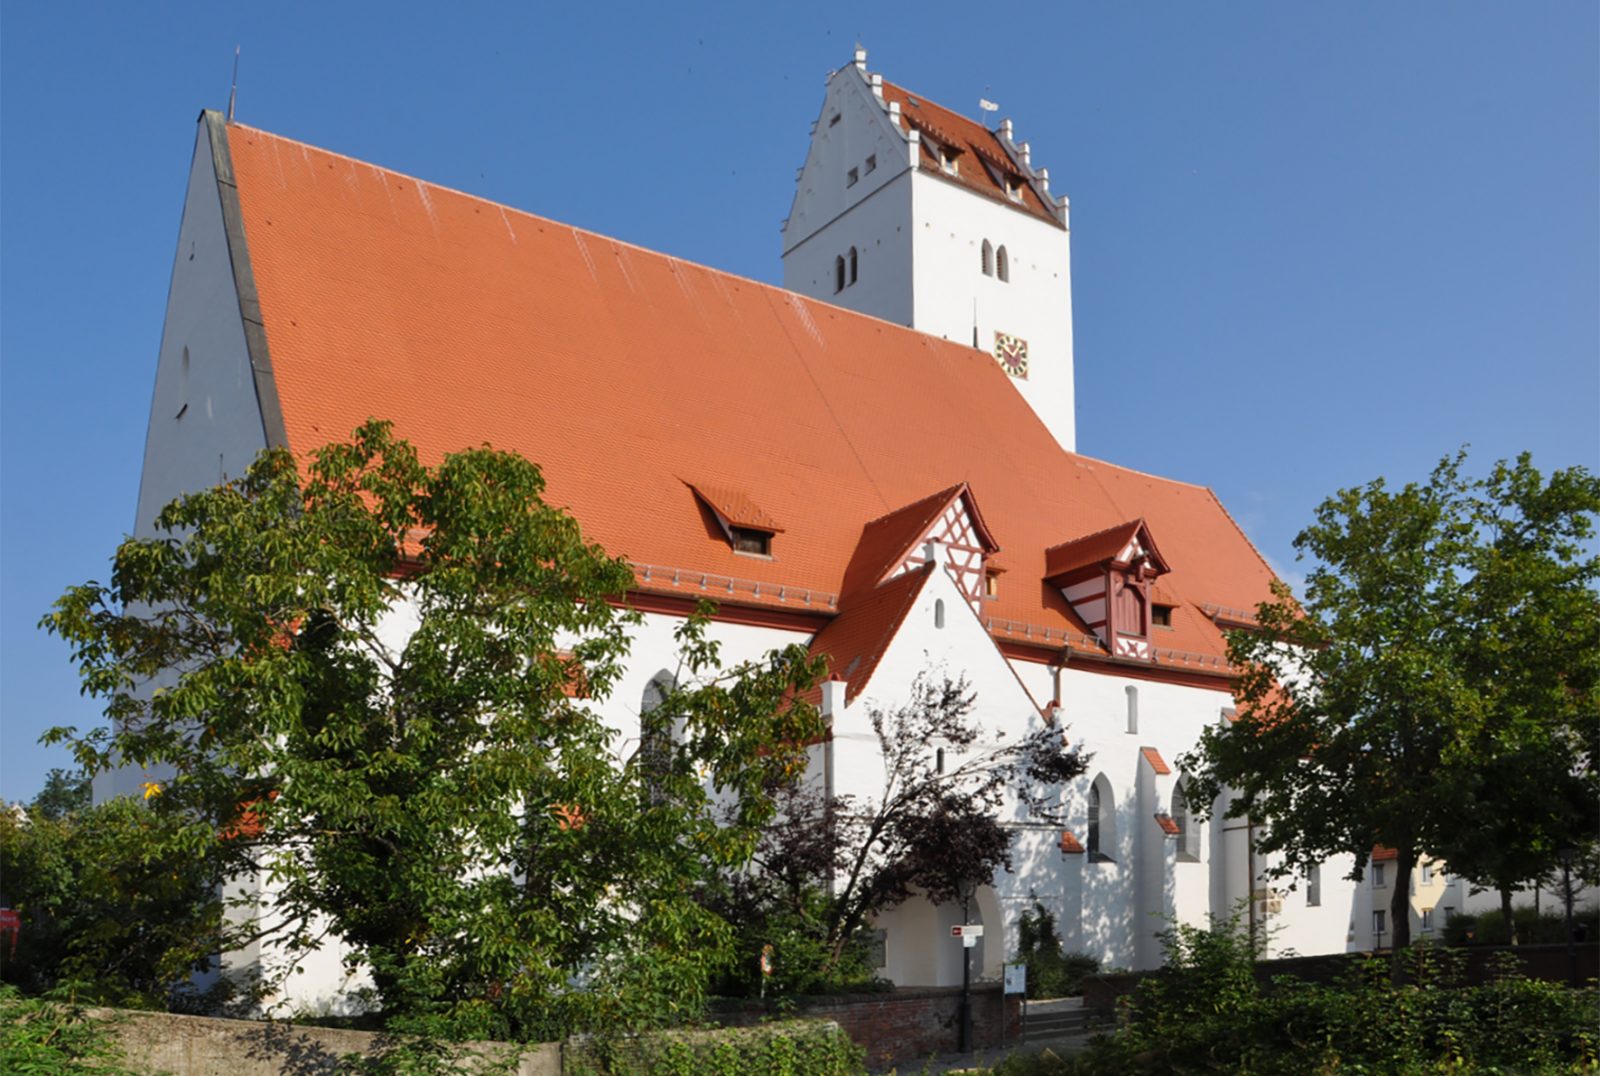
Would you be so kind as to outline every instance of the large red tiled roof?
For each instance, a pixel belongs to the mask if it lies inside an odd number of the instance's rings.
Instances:
[[[942,176],[974,191],[1050,221],[1059,223],[1056,213],[1044,204],[1031,182],[1022,177],[997,134],[979,123],[886,81],[883,85],[884,100],[900,103],[902,116],[910,126],[959,151],[957,171],[953,175],[944,171],[938,158],[924,138],[919,157],[919,166],[922,170]],[[1020,202],[1013,200],[995,174],[1022,178]]]
[[[548,500],[573,512],[589,538],[641,565],[641,589],[767,606],[828,612],[867,523],[957,483],[967,483],[1010,569],[982,612],[998,637],[1093,648],[1059,593],[1042,584],[1046,548],[1143,516],[1176,565],[1160,585],[1183,608],[1159,642],[1172,655],[1223,655],[1221,630],[1198,610],[1206,603],[1245,609],[1268,597],[1269,570],[1208,489],[1153,477],[1062,450],[990,356],[980,351],[508,208],[247,127],[226,130],[287,444],[298,453],[344,437],[370,416],[391,419],[427,460],[482,443],[521,453],[545,469]],[[781,527],[769,560],[735,554],[685,481],[739,493]]]
[[[830,675],[847,682],[846,702],[853,700],[865,687],[904,619],[921,593],[934,568],[931,563],[886,581],[874,588],[857,591],[847,597],[838,614],[813,638],[809,649],[813,655],[825,655],[830,660]],[[813,701],[821,696],[819,687],[813,693]]]

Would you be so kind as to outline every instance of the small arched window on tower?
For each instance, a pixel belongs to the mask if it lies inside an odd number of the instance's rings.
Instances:
[[[858,280],[858,253],[856,247],[850,247],[848,254],[848,282],[851,286]]]
[[[844,256],[838,256],[835,260],[834,274],[835,278],[835,292],[837,293],[842,291],[846,285],[846,266]]]
[[[996,252],[996,276],[1003,282],[1009,282],[1009,257],[1005,246],[1001,245]]]
[[[945,605],[943,599],[936,599],[934,609],[934,621],[936,629],[943,629],[945,625]]]
[[[989,240],[984,239],[982,243],[981,258],[981,266],[984,276],[992,276],[994,272],[994,249]]]

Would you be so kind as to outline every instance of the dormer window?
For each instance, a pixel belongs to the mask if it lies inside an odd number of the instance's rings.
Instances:
[[[1174,607],[1171,605],[1153,604],[1151,616],[1152,626],[1160,628],[1170,629],[1174,626],[1172,620]]]
[[[956,152],[949,148],[941,146],[938,151],[940,166],[945,173],[953,175],[958,174],[959,168]]]
[[[1148,638],[1155,611],[1150,591],[1157,578],[1170,570],[1154,543],[1143,519],[1130,521],[1047,549],[1045,582],[1059,590],[1082,620],[1116,658],[1153,659],[1154,649]]]
[[[847,180],[846,187],[853,187],[859,180],[859,168],[850,168],[847,173]]]
[[[1004,182],[1005,190],[1008,198],[1019,203],[1023,200],[1022,185],[1021,178],[1013,175],[1006,175]]]
[[[869,155],[866,159],[864,165],[864,172],[869,174],[875,170],[877,166],[876,155]]]
[[[754,556],[771,557],[772,533],[744,527],[730,527],[730,534],[733,550],[737,553]]]
[[[999,578],[1000,572],[991,568],[985,572],[984,581],[984,597],[988,599],[994,599],[998,597]]]
[[[834,113],[829,120],[829,127],[837,125],[842,118],[840,113]]]

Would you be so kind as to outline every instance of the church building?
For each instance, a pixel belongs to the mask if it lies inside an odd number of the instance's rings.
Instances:
[[[973,969],[990,977],[1015,953],[1017,920],[1035,897],[1055,912],[1067,947],[1124,968],[1159,964],[1157,933],[1171,917],[1198,924],[1252,899],[1277,948],[1309,953],[1372,948],[1374,897],[1336,860],[1292,889],[1267,881],[1241,821],[1194,819],[1176,759],[1233,712],[1224,634],[1268,596],[1273,573],[1211,490],[1076,454],[1068,204],[1008,120],[992,130],[882,79],[860,53],[830,77],[782,236],[783,288],[743,279],[204,113],[200,118],[156,376],[135,533],[149,537],[157,511],[175,496],[237,475],[268,445],[306,454],[375,416],[390,419],[427,461],[482,443],[521,453],[544,469],[548,501],[572,513],[588,538],[634,565],[633,606],[645,614],[625,682],[603,706],[625,752],[637,747],[640,714],[674,664],[673,628],[704,598],[718,603],[712,634],[731,663],[798,641],[828,658],[835,677],[820,697],[832,733],[812,762],[838,792],[872,796],[882,776],[867,709],[897,706],[925,670],[968,678],[987,729],[1012,737],[1053,724],[1094,756],[1089,772],[1067,792],[1065,828],[1011,812],[1015,866],[979,888],[972,915],[986,927]],[[881,974],[906,987],[960,982],[959,909],[914,898],[882,918]],[[326,1005],[344,989],[336,953],[295,978],[289,1004]],[[1417,908],[1461,906],[1444,879]],[[138,786],[139,774],[105,778],[101,796]]]

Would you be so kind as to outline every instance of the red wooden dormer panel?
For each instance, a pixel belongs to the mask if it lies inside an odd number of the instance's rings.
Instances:
[[[1115,656],[1149,660],[1154,652],[1149,640],[1151,620],[1151,583],[1170,570],[1151,539],[1147,525],[1138,519],[1047,549],[1045,582],[1057,587],[1085,623]]]

